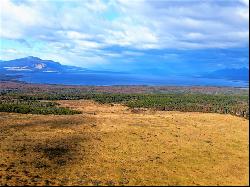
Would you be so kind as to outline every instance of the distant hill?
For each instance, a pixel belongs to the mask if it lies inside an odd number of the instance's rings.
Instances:
[[[237,68],[239,69],[233,68],[226,68],[224,69],[216,70],[216,71],[203,75],[203,77],[209,78],[226,79],[230,80],[234,80],[249,81],[249,69],[247,68]]]
[[[43,60],[37,57],[30,56],[28,57],[23,58],[7,61],[0,61],[0,71],[3,72],[13,72],[11,73],[18,72],[56,72],[73,71],[77,71],[75,70],[81,71],[86,70],[83,68],[72,66],[61,65],[59,62],[57,62],[50,60]]]

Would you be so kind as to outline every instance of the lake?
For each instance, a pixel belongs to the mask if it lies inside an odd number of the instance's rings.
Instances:
[[[132,74],[106,73],[87,73],[82,73],[24,73],[18,73],[24,76],[18,79],[30,83],[41,83],[52,84],[75,85],[92,85],[101,86],[124,85],[134,85],[167,86],[223,86],[244,87],[248,87],[250,82],[240,81],[236,81],[220,79],[198,78],[193,77],[177,76],[149,76]]]

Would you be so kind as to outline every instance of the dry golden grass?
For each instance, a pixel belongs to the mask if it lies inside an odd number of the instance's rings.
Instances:
[[[195,113],[140,111],[132,111],[126,107],[119,105],[102,105],[89,101],[58,101],[64,106],[68,106],[83,111],[83,114],[70,116],[49,116],[0,113],[0,185],[248,185],[249,154],[248,149],[249,127],[248,120],[230,115]]]

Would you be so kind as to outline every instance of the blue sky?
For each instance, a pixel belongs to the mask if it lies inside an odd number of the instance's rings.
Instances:
[[[211,71],[218,69],[231,67],[236,68],[249,67],[249,4],[248,0],[59,0],[1,0],[0,13],[1,17],[0,28],[0,60],[7,60],[30,56],[35,56],[45,59],[50,59],[64,64],[73,65],[94,69],[106,69],[118,71],[128,71],[141,73],[160,74],[170,73],[181,74],[188,74]]]

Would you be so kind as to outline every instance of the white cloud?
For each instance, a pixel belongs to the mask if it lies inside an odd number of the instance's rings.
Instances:
[[[108,7],[107,8],[107,4],[106,4],[100,0],[90,0],[84,5],[91,11],[97,12],[101,12],[105,11]]]
[[[106,32],[104,36],[103,34],[104,43],[107,44],[123,46],[134,48],[149,48],[149,45],[153,45],[157,43],[158,43],[158,39],[156,35],[147,27],[142,26],[138,25],[134,25],[132,26],[125,23],[121,24],[118,23],[120,22],[117,22],[113,24],[118,26],[113,26],[118,30],[107,30],[107,34]]]
[[[0,7],[1,22],[0,37],[6,39],[30,40],[44,43],[44,50],[56,56],[56,53],[60,54],[66,57],[68,55],[73,59],[83,59],[82,55],[87,55],[87,60],[95,64],[95,60],[106,61],[109,59],[103,60],[103,56],[110,57],[118,57],[126,55],[126,50],[131,49],[143,50],[152,49],[163,49],[165,48],[176,49],[226,48],[247,46],[249,38],[249,4],[248,0],[236,0],[220,1],[216,0],[204,1],[170,1],[136,0],[131,1],[123,0],[112,0],[108,1],[100,0],[80,1],[82,0],[48,1],[50,0],[38,1],[33,0],[19,1],[1,0],[1,9]],[[120,54],[114,53],[113,51],[101,50],[106,47],[117,46],[127,48]],[[106,17],[107,12],[112,19]],[[94,60],[90,60],[92,56]]]
[[[92,37],[88,34],[83,33],[75,31],[58,31],[57,34],[62,35],[60,36],[65,37],[72,40],[87,39],[91,38]]]
[[[84,49],[91,49],[100,48],[101,46],[99,43],[91,41],[83,40],[75,40],[74,42],[76,43],[77,47]]]

